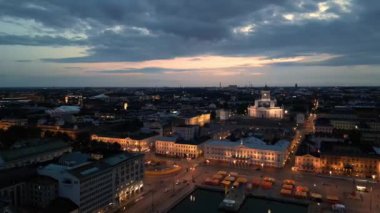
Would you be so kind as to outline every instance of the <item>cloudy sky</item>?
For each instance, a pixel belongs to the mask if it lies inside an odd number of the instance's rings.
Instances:
[[[224,85],[231,84],[261,86],[265,84],[273,86],[288,86],[297,83],[301,86],[342,86],[359,85],[380,86],[380,0],[190,0],[0,0],[0,87],[19,86],[154,86],[218,86],[220,81]]]

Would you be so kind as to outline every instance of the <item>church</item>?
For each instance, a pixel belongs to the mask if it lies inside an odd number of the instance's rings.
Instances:
[[[261,98],[257,100],[255,100],[255,102],[254,106],[249,106],[248,109],[248,113],[249,117],[257,118],[274,119],[283,119],[284,111],[285,110],[281,107],[276,106],[277,103],[276,100],[272,100],[270,96],[270,91],[268,90],[262,90],[261,93]]]

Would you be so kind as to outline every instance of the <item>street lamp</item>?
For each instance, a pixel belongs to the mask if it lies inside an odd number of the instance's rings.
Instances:
[[[373,173],[372,178],[375,182],[376,177],[375,173],[374,175]]]
[[[329,174],[332,175],[332,171],[330,169]]]

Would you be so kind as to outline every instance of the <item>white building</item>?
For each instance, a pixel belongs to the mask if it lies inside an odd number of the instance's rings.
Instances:
[[[120,144],[123,150],[133,152],[145,152],[149,151],[151,147],[152,147],[157,136],[157,134],[155,133],[151,133],[149,134],[130,135],[129,137],[125,137],[118,135],[108,135],[104,134],[100,135],[94,134],[91,135],[91,140],[96,141],[98,141],[108,143],[116,143]]]
[[[133,154],[123,153],[99,161],[89,162],[71,167],[54,164],[50,164],[38,170],[39,175],[48,176],[58,181],[58,193],[60,197],[67,198],[79,206],[79,212],[93,212],[102,210],[107,211],[112,207],[117,206],[128,200],[128,199],[142,191],[143,185],[144,164],[143,159],[143,155],[139,154]]]
[[[155,149],[157,154],[165,155],[175,157],[186,157],[195,158],[199,157],[202,153],[201,146],[200,148],[200,143],[194,142],[195,141],[190,142],[182,141],[184,142],[177,141],[177,137],[161,137],[156,140],[155,145]]]
[[[275,105],[277,104],[276,100],[272,100],[270,97],[270,91],[264,90],[262,91],[261,92],[261,99],[255,100],[255,102],[254,106],[249,106],[248,109],[248,114],[250,117],[259,118],[281,119],[282,119],[284,114],[284,109]]]
[[[289,153],[288,148],[290,146],[290,142],[286,140],[281,140],[276,143],[272,145],[267,144],[263,141],[257,138],[253,137],[243,138],[240,142],[232,142],[228,140],[210,140],[203,144],[204,157],[208,160],[226,162],[233,164],[256,165],[275,167],[279,168],[284,166]]]

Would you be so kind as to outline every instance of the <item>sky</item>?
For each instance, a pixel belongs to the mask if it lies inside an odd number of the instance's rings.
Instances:
[[[266,84],[272,86],[292,86],[296,83],[300,86],[380,86],[380,0],[191,0],[88,0],[84,1],[72,0],[0,0],[0,87],[105,87],[109,86],[126,87],[195,86],[214,86],[234,84],[241,86],[262,86]]]

